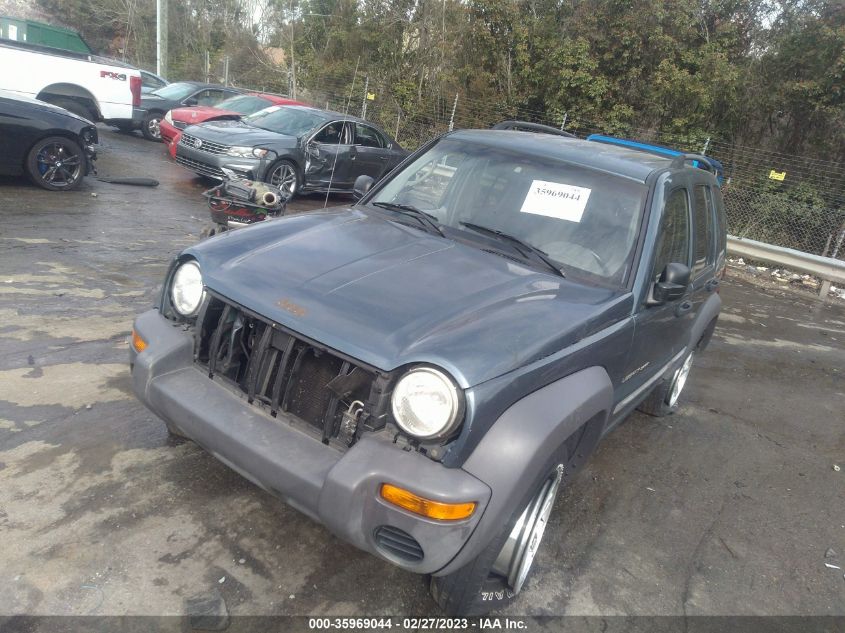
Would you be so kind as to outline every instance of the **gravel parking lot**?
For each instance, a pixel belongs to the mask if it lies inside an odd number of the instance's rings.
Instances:
[[[173,163],[160,145],[101,128],[100,174],[150,176],[162,181],[156,190],[87,181],[78,191],[65,194],[42,191],[20,180],[0,179],[0,542],[0,614],[182,614],[187,599],[219,591],[231,614],[437,614],[423,580],[357,550],[239,476],[191,443],[170,441],[162,423],[136,400],[130,390],[126,340],[134,315],[151,306],[171,255],[198,239],[208,215],[201,191],[210,186]],[[694,367],[683,407],[677,415],[662,420],[636,414],[614,431],[560,499],[526,592],[508,609],[511,614],[773,615],[845,615],[845,574],[824,564],[845,565],[845,308],[728,278],[721,292],[726,305],[709,352]],[[322,196],[296,201],[296,211],[324,205]]]

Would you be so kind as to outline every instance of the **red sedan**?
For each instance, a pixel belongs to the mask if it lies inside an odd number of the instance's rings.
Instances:
[[[167,144],[171,156],[175,156],[175,149],[181,135],[182,130],[191,125],[213,120],[237,119],[274,105],[304,105],[303,103],[288,98],[270,94],[253,92],[234,96],[220,102],[215,106],[199,106],[178,108],[168,112],[160,122],[161,139]]]

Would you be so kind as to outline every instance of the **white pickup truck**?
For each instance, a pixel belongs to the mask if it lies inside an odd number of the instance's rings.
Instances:
[[[5,39],[0,39],[0,88],[57,105],[94,122],[102,121],[123,129],[135,129],[144,111],[139,110],[141,93],[141,75],[138,69],[107,58]]]

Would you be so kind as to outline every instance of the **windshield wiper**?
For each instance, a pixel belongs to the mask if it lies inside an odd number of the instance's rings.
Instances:
[[[384,202],[373,202],[372,205],[378,207],[398,212],[418,220],[420,224],[431,229],[439,235],[445,237],[437,219],[434,215],[410,205],[400,203]]]
[[[499,230],[468,222],[459,222],[460,225],[480,233],[496,237],[502,240],[509,242],[522,256],[527,258],[531,254],[535,260],[540,262],[561,277],[565,277],[565,274],[558,264],[549,258],[548,254],[537,247],[506,233]]]

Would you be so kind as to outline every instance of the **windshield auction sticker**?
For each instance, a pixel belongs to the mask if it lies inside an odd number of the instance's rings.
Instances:
[[[581,219],[592,189],[577,186],[545,181],[534,180],[520,210],[523,213],[527,213],[546,216],[578,223]]]

